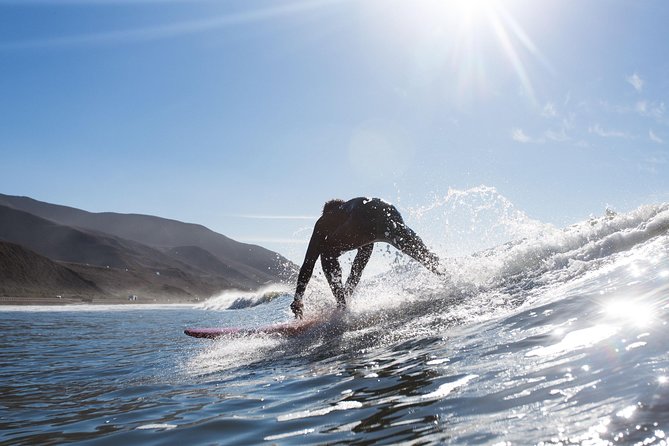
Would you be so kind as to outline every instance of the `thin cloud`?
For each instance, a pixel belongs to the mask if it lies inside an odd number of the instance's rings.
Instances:
[[[549,139],[550,140],[558,142],[562,142],[570,140],[570,138],[566,133],[566,132],[563,128],[559,131],[547,130],[544,134],[545,138]]]
[[[639,100],[632,105],[619,105],[611,104],[606,101],[600,101],[600,105],[603,111],[621,114],[627,114],[634,113],[644,117],[652,118],[661,122],[665,117],[666,111],[666,106],[664,102],[658,101]]]
[[[643,88],[644,82],[642,78],[636,72],[626,78],[627,82],[633,86],[637,92],[641,92]]]
[[[638,164],[638,168],[640,171],[656,175],[657,174],[666,170],[665,167],[667,163],[666,157],[662,154],[656,154],[645,158]]]
[[[631,138],[630,134],[625,132],[613,129],[614,130],[602,128],[598,123],[593,126],[589,126],[588,132],[602,137],[609,138]]]
[[[646,101],[640,101],[635,108],[636,111],[643,116],[649,117],[653,118],[657,120],[661,120],[664,118],[666,111],[666,107],[664,102],[653,102],[649,103]]]
[[[524,143],[529,143],[532,141],[530,137],[529,136],[525,134],[523,130],[519,128],[516,128],[512,130],[511,135],[512,139],[517,142]]]
[[[541,115],[548,118],[552,118],[557,116],[557,111],[554,104],[551,102],[547,102],[549,103],[546,103],[542,110]]]
[[[649,136],[650,140],[654,142],[659,144],[663,144],[664,142],[664,140],[659,137],[650,129],[649,132]]]
[[[569,91],[566,96],[564,101],[563,104],[566,107],[571,101],[571,92]]]
[[[514,141],[525,144],[543,144],[550,141],[557,142],[564,142],[572,139],[566,134],[565,128],[558,130],[546,130],[541,137],[534,137],[527,135],[521,128],[514,128],[511,133],[511,137]]]
[[[644,100],[645,101],[638,101],[635,105],[635,111],[643,115],[647,113],[648,107],[648,102]]]
[[[257,244],[266,243],[289,244],[306,244],[310,241],[307,239],[283,238],[268,237],[256,236],[251,236],[247,237],[237,237],[236,240],[245,243],[250,243]]]
[[[272,220],[314,220],[318,218],[318,216],[304,215],[285,215],[255,214],[231,214],[226,217],[239,218],[249,219]]]
[[[574,123],[576,119],[576,114],[572,112],[571,112],[567,114],[567,116],[562,119],[562,129],[565,130],[569,130],[573,128],[574,127]]]

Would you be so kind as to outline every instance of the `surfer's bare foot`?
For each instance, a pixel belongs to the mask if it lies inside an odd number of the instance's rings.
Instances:
[[[293,312],[296,318],[302,319],[303,317],[303,304],[301,299],[294,299],[290,306],[290,308]]]

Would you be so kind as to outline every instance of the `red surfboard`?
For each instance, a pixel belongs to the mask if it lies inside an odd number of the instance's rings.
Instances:
[[[324,322],[318,319],[312,319],[310,320],[302,320],[253,328],[226,327],[220,328],[189,328],[184,330],[185,334],[192,337],[201,338],[213,339],[225,336],[240,336],[252,334],[275,334],[285,336],[296,336],[317,325]]]

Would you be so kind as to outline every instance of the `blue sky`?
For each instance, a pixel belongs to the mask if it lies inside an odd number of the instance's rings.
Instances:
[[[140,0],[0,0],[0,191],[90,210],[145,213],[199,223],[239,240],[261,244],[299,261],[305,252],[305,241],[324,201],[332,197],[381,196],[406,208],[428,205],[452,189],[492,186],[531,218],[562,226],[602,213],[606,205],[623,211],[669,199],[669,3],[665,1],[449,0],[178,1]]]

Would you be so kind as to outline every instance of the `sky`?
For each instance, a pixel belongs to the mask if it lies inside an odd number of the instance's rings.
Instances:
[[[430,205],[451,192],[491,187],[528,217],[560,227],[603,213],[606,206],[621,211],[669,200],[669,1],[585,0],[570,2],[559,0],[289,0],[0,0],[0,192],[100,212],[143,213],[202,224],[237,240],[259,244],[300,262],[313,225],[326,199],[376,195],[397,204],[403,212]]]

